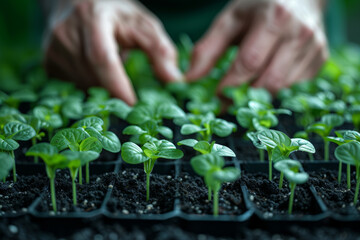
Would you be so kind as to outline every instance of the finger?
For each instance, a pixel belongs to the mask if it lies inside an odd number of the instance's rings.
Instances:
[[[209,30],[205,35],[195,46],[193,50],[191,61],[190,69],[186,74],[186,80],[193,81],[202,77],[208,74],[211,69],[212,69],[216,62],[226,50],[229,45],[233,42],[238,35],[240,35],[242,30],[244,26],[244,22],[239,19],[235,14],[233,14],[227,10],[215,20]]]
[[[220,93],[225,86],[236,86],[240,84],[251,80],[257,77],[258,73],[262,70],[269,60],[283,36],[283,31],[290,23],[290,14],[283,7],[276,5],[274,10],[271,9],[266,12],[259,12],[257,17],[239,48],[239,51],[232,66],[219,85],[218,90]],[[273,10],[275,13],[271,14]]]
[[[178,67],[177,66],[177,53],[175,47],[159,22],[156,20],[147,16],[141,16],[136,24],[136,26],[129,29],[131,32],[131,36],[133,36],[134,40],[140,48],[144,50],[148,56],[151,62],[156,75],[162,80],[166,82],[170,82],[179,81],[183,80],[183,76]]]
[[[90,21],[83,29],[83,38],[85,42],[85,52],[86,56],[102,86],[109,90],[112,95],[121,99],[130,105],[136,104],[136,97],[134,91],[122,65],[118,52],[117,44],[115,40],[115,31],[110,21],[106,19],[99,19],[96,21]]]

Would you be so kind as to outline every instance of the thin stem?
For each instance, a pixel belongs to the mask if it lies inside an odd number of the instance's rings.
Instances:
[[[350,180],[351,176],[351,165],[349,164],[347,164],[347,188],[350,189],[351,187],[351,178]]]
[[[260,161],[263,162],[265,161],[264,150],[265,149],[259,149]]]
[[[36,137],[33,137],[32,140],[32,146],[34,146],[37,142],[37,141]],[[39,156],[35,156],[34,159],[34,163],[38,163],[39,162],[38,157]]]
[[[291,216],[293,207],[294,193],[296,185],[295,183],[290,183],[291,195],[290,194],[289,205],[288,212]]]
[[[146,201],[149,201],[150,193],[150,173],[146,173]]]
[[[13,159],[14,163],[13,161],[13,170],[12,168],[13,172],[13,181],[16,182],[17,180],[16,171],[16,167],[15,158],[14,151],[11,151],[10,154]]]
[[[356,189],[355,190],[354,201],[354,205],[358,204],[357,203],[359,191],[360,183],[360,178],[357,178]]]
[[[308,158],[309,156],[310,161],[314,161],[314,157],[312,153],[308,153]]]
[[[218,199],[219,201],[218,197],[219,199],[218,193],[219,195],[219,191],[214,191],[213,196],[214,196],[213,199],[213,214],[214,216],[218,216]]]
[[[82,166],[80,166],[79,169],[79,184],[82,185]]]
[[[211,201],[212,197],[212,192],[210,187],[208,187],[208,200]]]
[[[76,194],[77,196],[76,189],[75,177],[76,178],[75,176],[73,179],[72,177],[72,183],[73,197],[73,203],[75,207],[77,204],[77,198]]]
[[[324,141],[324,159],[325,161],[329,161],[329,141],[325,140]]]
[[[56,203],[55,186],[55,178],[50,178],[50,185],[51,195],[51,199],[53,207],[54,212],[58,211],[57,210]]]
[[[280,175],[279,185],[279,189],[282,189],[283,184],[284,172],[281,172]]]
[[[3,183],[7,182],[6,181],[6,177],[3,178]]]
[[[86,163],[86,183],[88,184],[90,181],[90,176],[89,178],[90,173],[89,168],[89,163]]]
[[[48,131],[48,140],[50,141],[52,139],[53,135],[53,128],[49,128]]]
[[[268,152],[268,156],[269,166],[269,180],[272,181],[272,159],[271,152]]]
[[[338,171],[338,184],[341,184],[342,170],[342,162],[339,162]]]

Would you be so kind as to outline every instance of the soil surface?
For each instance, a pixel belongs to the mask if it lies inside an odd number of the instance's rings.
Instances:
[[[278,214],[282,215],[287,214],[290,194],[290,190],[286,180],[284,178],[284,184],[282,189],[279,189],[278,184],[279,177],[275,176],[273,181],[269,181],[268,174],[258,173],[256,174],[247,174],[242,176],[241,181],[247,186],[249,194],[249,199],[253,202],[253,206],[255,207],[263,213],[264,217],[271,217]],[[310,189],[310,185],[306,183],[301,185],[297,185],[295,191],[295,195],[293,209],[293,214],[302,216],[305,215],[313,215],[321,213],[321,211]]]
[[[179,193],[181,208],[182,211],[189,214],[213,214],[213,201],[208,199],[208,190],[204,182],[203,178],[195,175],[191,175],[188,173],[182,173],[178,179],[179,183]],[[235,215],[239,215],[245,212],[246,210],[243,199],[241,188],[239,183],[224,183],[219,193],[219,214]]]
[[[238,160],[247,162],[251,161],[255,161],[259,162],[260,161],[260,157],[258,149],[252,144],[250,140],[245,142],[243,139],[241,143],[236,143],[235,141],[235,153]],[[267,156],[267,153],[264,149],[264,158],[266,162],[268,158]]]
[[[40,194],[43,190],[47,183],[47,177],[39,174],[34,176],[17,176],[17,182],[15,183],[12,181],[12,177],[9,177],[5,183],[0,182],[0,215],[7,213],[15,214],[21,212],[27,212],[27,209],[32,203]]]
[[[355,174],[356,173],[352,172],[351,181],[351,190],[347,189],[346,177],[346,173],[342,173],[342,180],[340,185],[338,182],[338,172],[336,171],[321,169],[320,171],[314,172],[309,172],[310,177],[308,182],[314,186],[318,194],[322,199],[330,211],[338,214],[350,216],[355,216],[359,217],[360,206],[358,204],[355,208],[353,203],[355,187],[356,183],[355,178]],[[343,167],[347,168],[344,164]]]
[[[128,214],[132,213],[139,214],[160,214],[172,211],[174,206],[177,184],[173,172],[167,175],[163,175],[152,173],[150,177],[150,197],[149,201],[146,201],[146,176],[143,169],[129,168],[122,171],[115,176],[114,187],[112,190],[112,194],[107,205],[109,211],[116,214]]]
[[[108,190],[113,181],[114,173],[106,173],[101,175],[95,176],[90,176],[90,184],[86,184],[84,180],[82,185],[77,184],[77,205],[78,206],[74,207],[72,197],[72,189],[71,178],[67,172],[67,170],[63,170],[57,173],[55,180],[55,184],[57,204],[57,208],[59,212],[76,212],[78,211],[83,212],[87,212],[95,210],[100,208],[103,201]],[[47,187],[42,195],[41,200],[42,200],[36,208],[37,211],[42,212],[48,212],[53,210],[51,202],[50,191],[49,187]],[[46,179],[47,185],[50,180]]]

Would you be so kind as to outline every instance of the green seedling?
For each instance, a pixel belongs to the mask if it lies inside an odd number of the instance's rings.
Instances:
[[[58,153],[58,149],[54,146],[48,143],[40,143],[33,146],[27,151],[26,156],[31,156],[35,157],[36,156],[40,158],[45,162],[47,175],[50,181],[51,200],[52,200],[53,211],[56,212],[57,210],[55,190],[55,184],[56,170],[59,169],[63,169],[67,167],[68,165],[68,160],[65,156]]]
[[[0,151],[7,152],[12,156],[14,162],[13,167],[13,179],[15,183],[17,181],[16,172],[16,168],[14,150],[15,150],[20,147],[17,141],[27,141],[33,138],[36,134],[35,130],[29,125],[20,122],[14,121],[12,121],[5,124],[0,135]]]
[[[6,104],[8,106],[17,109],[19,108],[20,103],[27,102],[31,103],[36,101],[37,99],[37,95],[32,90],[28,89],[19,89],[9,94],[9,95],[1,91],[0,92],[0,103]]]
[[[213,192],[213,213],[216,217],[219,213],[218,208],[219,192],[221,188],[222,183],[229,182],[237,180],[240,176],[240,170],[236,168],[232,167],[228,167],[224,168],[225,164],[224,159],[216,154],[206,154],[200,155],[192,158],[191,163],[192,167],[196,173],[204,178],[205,183],[209,190]]]
[[[291,111],[284,109],[273,109],[271,104],[267,104],[261,103],[254,101],[250,101],[247,108],[243,107],[237,109],[236,117],[239,125],[248,130],[248,132],[264,130],[274,127],[278,125],[278,121],[277,114],[284,114],[291,115]]]
[[[202,141],[201,140],[209,142],[211,141],[213,135],[220,137],[225,137],[229,136],[232,132],[236,131],[236,125],[232,123],[225,120],[219,118],[215,118],[214,113],[209,113],[205,115],[189,115],[185,118],[179,119],[176,120],[176,124],[182,125],[180,131],[182,135],[188,135],[198,133],[198,140]]]
[[[63,122],[61,117],[60,114],[56,113],[52,110],[46,107],[42,106],[38,106],[33,109],[33,116],[37,118],[44,123],[44,124],[43,128],[47,130],[48,134],[48,139],[51,139],[53,135],[54,130],[55,130],[63,126]]]
[[[272,162],[280,161],[288,158],[291,153],[295,151],[301,151],[311,153],[315,153],[315,149],[313,145],[308,141],[304,139],[296,138],[290,139],[287,135],[282,132],[275,130],[264,130],[257,133],[257,137],[260,142],[255,145],[256,147],[260,147],[267,150],[268,154],[269,166],[269,180],[272,180]],[[280,179],[279,189],[282,187],[282,179]]]
[[[301,163],[295,160],[288,159],[284,159],[284,160],[278,162],[274,164],[274,167],[283,174],[290,184],[290,188],[291,192],[289,201],[288,214],[292,214],[293,205],[295,190],[296,185],[298,184],[302,184],[308,181],[309,176],[308,174],[304,172],[299,172],[302,168]]]
[[[180,146],[184,145],[192,148],[196,151],[202,154],[208,154],[213,153],[211,154],[216,154],[223,157],[236,157],[235,153],[229,148],[226,146],[220,144],[216,144],[215,141],[209,143],[205,141],[199,141],[195,139],[184,139],[186,140],[179,141],[177,144]]]
[[[146,174],[146,201],[148,201],[150,196],[150,175],[157,159],[161,158],[168,159],[179,159],[183,157],[182,151],[176,148],[171,142],[164,140],[153,140],[155,141],[145,143],[141,149],[136,143],[128,142],[124,143],[122,147],[121,156],[124,162],[131,164],[139,164],[144,163],[144,170]]]
[[[339,161],[344,163],[347,164],[355,166],[356,172],[356,186],[354,198],[354,205],[358,204],[357,203],[359,191],[360,183],[360,142],[356,141],[352,141],[347,143],[346,143],[339,146],[335,149],[335,156]]]
[[[335,114],[328,114],[323,116],[319,122],[314,123],[307,127],[306,131],[315,133],[321,137],[323,139],[324,143],[324,160],[327,161],[329,160],[329,142],[327,138],[330,134],[334,127],[337,127],[342,125],[344,121],[343,117],[339,115]]]
[[[0,179],[3,179],[4,184],[6,180],[6,178],[8,175],[10,170],[13,168],[14,162],[13,158],[7,153],[0,153]]]

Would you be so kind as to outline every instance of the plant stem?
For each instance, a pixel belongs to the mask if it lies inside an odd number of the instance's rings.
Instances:
[[[10,154],[13,159],[14,163],[13,161],[13,181],[16,182],[17,180],[16,171],[16,167],[15,158],[14,151],[11,151]]]
[[[260,161],[263,162],[264,162],[265,159],[264,154],[264,149],[259,149]]]
[[[294,193],[296,185],[295,183],[290,183],[291,195],[290,194],[289,205],[288,212],[291,216],[293,207]]]
[[[271,152],[268,151],[268,155],[269,167],[269,180],[272,181],[272,159]]]
[[[356,206],[358,198],[360,183],[360,178],[357,178],[356,189],[355,188],[354,202],[355,207]]]
[[[342,162],[339,162],[338,173],[338,184],[341,184],[342,168]]]
[[[325,140],[324,141],[324,159],[325,161],[329,161],[329,141]]]
[[[150,173],[146,173],[146,201],[149,201],[150,193]]]
[[[73,178],[72,179],[72,183],[73,197],[73,203],[75,207],[77,204],[76,188],[75,178],[77,178],[75,177]]]
[[[280,174],[279,187],[279,189],[282,189],[283,183],[284,174],[282,171]]]
[[[37,141],[36,137],[33,137],[32,140],[32,146],[34,146],[37,142]],[[39,162],[38,157],[39,156],[35,156],[34,159],[34,163],[38,163]]]
[[[88,184],[90,181],[89,174],[90,176],[89,167],[89,163],[86,163],[86,183]]]
[[[55,178],[50,178],[50,182],[51,198],[54,212],[58,211],[57,210],[56,203],[55,186]]]
[[[218,216],[218,193],[219,195],[218,191],[214,191],[213,196],[214,196],[213,199],[213,214],[214,216]]]
[[[82,166],[80,166],[79,169],[79,184],[82,185]]]
[[[351,165],[349,164],[347,164],[347,186],[349,190],[351,187],[351,178],[350,180],[351,174]]]
[[[210,187],[208,187],[208,200],[211,201],[212,197],[212,192]]]
[[[308,154],[310,161],[314,161],[314,157],[312,153],[308,153]]]
[[[3,180],[4,184],[6,181],[6,177],[4,177]]]

